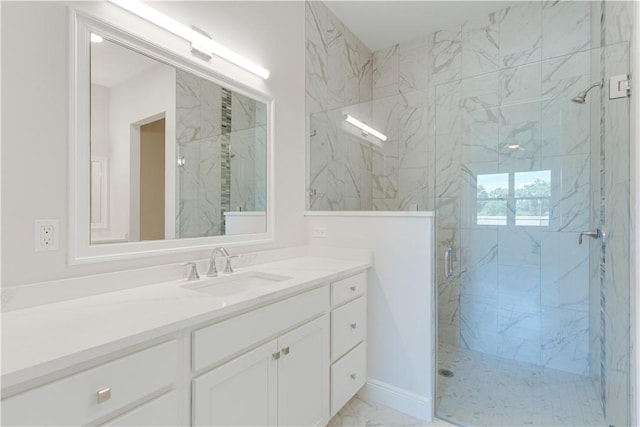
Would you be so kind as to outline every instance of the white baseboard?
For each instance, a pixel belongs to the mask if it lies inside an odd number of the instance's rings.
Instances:
[[[418,419],[424,420],[429,422],[433,420],[432,398],[427,398],[394,386],[372,379],[368,379],[367,383],[358,393],[365,398],[384,405],[388,407]]]

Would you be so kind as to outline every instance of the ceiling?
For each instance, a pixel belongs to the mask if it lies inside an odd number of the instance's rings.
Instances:
[[[108,88],[112,88],[151,67],[160,64],[159,62],[139,53],[109,41],[105,40],[99,43],[91,42],[91,82]]]
[[[484,14],[497,11],[513,5],[516,1],[399,1],[395,0],[379,1],[324,1],[324,3],[372,52],[390,46],[396,43],[425,36],[430,33],[457,25],[467,20],[480,17]]]

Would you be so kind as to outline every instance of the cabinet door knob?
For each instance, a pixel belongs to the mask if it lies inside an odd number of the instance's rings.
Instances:
[[[350,326],[352,329],[356,329],[357,327],[357,323],[351,323]]]
[[[278,360],[280,358],[281,354],[279,351],[272,354],[273,359]]]
[[[111,390],[109,386],[108,388],[104,388],[97,391],[97,403],[100,404],[110,400],[111,398]]]
[[[351,373],[353,374],[350,374],[351,379],[355,379],[354,380],[357,378],[357,374],[355,373]]]
[[[354,286],[350,286],[350,290],[353,292],[355,292],[357,288],[355,285]]]
[[[290,349],[288,345],[286,348],[285,346],[282,350],[283,355],[288,355],[290,351]]]

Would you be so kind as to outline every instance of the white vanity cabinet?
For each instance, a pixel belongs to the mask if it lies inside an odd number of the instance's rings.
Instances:
[[[77,365],[71,365],[63,371],[51,371],[47,377],[33,378],[27,383],[16,383],[2,393],[2,425],[100,425],[123,426],[164,425],[229,426],[248,425],[281,426],[323,426],[362,386],[366,379],[366,271],[332,281],[318,281],[306,288],[300,287],[273,300],[262,300],[219,318],[173,329],[146,342],[127,337],[130,346],[107,352],[97,358],[84,360],[74,354]]]
[[[165,394],[175,387],[178,380],[178,343],[173,340],[116,359],[89,369],[10,397],[2,400],[2,425],[64,425],[109,424],[109,419],[114,419],[113,425],[128,425],[130,420],[138,420],[137,425],[177,425],[179,421],[179,412],[175,411],[162,414],[150,408],[155,407],[153,398],[162,399],[162,406],[171,405],[178,407],[175,394]]]
[[[193,380],[192,394],[193,426],[244,426],[249,425],[272,426],[311,426],[324,425],[328,422],[329,404],[329,314],[323,316],[303,325],[200,376]]]
[[[331,324],[331,416],[335,415],[357,392],[366,383],[367,369],[366,348],[367,312],[366,299],[366,274],[364,272],[335,282],[331,284],[332,301]]]
[[[330,288],[326,285],[321,287],[194,331],[192,335],[192,371],[199,371],[208,366],[218,366],[196,377],[192,384],[192,417],[194,425],[232,426],[237,425],[323,425],[328,422],[329,408],[330,320],[329,316]],[[264,340],[271,340],[252,350],[248,350]],[[219,366],[220,361],[228,360],[229,356],[234,358]]]

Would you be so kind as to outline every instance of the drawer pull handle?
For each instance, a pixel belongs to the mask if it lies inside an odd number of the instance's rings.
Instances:
[[[358,289],[357,288],[354,284],[354,286],[350,286],[350,290],[353,292],[354,292]]]
[[[350,326],[352,329],[356,329],[357,327],[357,323],[351,323]]]
[[[290,349],[288,345],[286,348],[285,346],[282,350],[283,355],[288,355],[290,351]]]
[[[104,388],[97,391],[97,403],[100,404],[109,401],[111,398],[111,388]]]
[[[280,351],[273,353],[272,356],[274,360],[278,360],[279,359],[281,355]]]
[[[351,379],[355,380],[357,378],[357,374],[355,373],[351,373],[353,374],[350,374]]]

